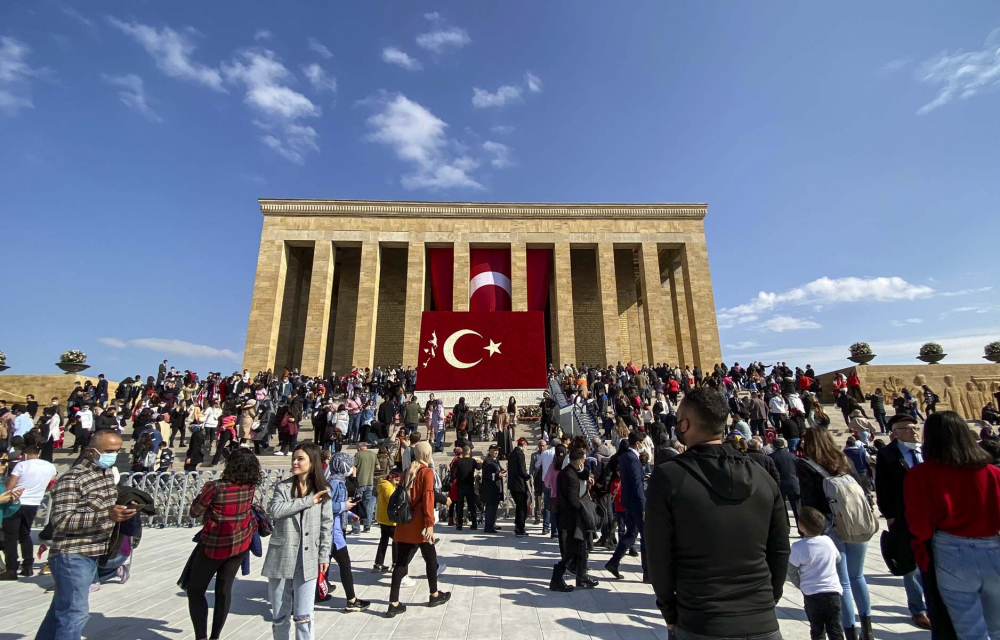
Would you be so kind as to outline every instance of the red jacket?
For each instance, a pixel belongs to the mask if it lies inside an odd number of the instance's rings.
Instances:
[[[911,468],[904,478],[904,501],[906,509],[906,520],[913,537],[911,543],[917,563],[922,569],[927,570],[929,561],[926,545],[936,530],[962,537],[977,538],[995,537],[1000,529],[1000,468],[990,465],[976,469],[948,467],[928,460]]]
[[[809,390],[813,382],[812,378],[803,375],[798,382],[798,388],[801,390]]]

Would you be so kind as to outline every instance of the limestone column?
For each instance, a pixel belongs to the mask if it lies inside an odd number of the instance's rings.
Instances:
[[[417,367],[419,356],[420,323],[424,306],[425,286],[425,258],[426,254],[424,242],[409,242],[407,262],[407,281],[404,324],[403,359],[403,365]]]
[[[572,283],[572,273],[569,243],[558,243],[554,245],[552,272],[554,274],[557,323],[554,332],[555,349],[553,355],[557,367],[576,361],[575,350],[574,317]]]
[[[453,311],[469,312],[470,250],[469,243],[455,241],[454,246],[453,296]]]
[[[511,311],[528,311],[527,288],[527,278],[526,245],[524,242],[512,242],[510,246],[511,258],[511,292],[512,304]]]
[[[306,325],[303,346],[301,371],[307,375],[325,376],[328,372],[324,371],[328,340],[335,265],[335,249],[330,241],[317,241],[315,245],[306,319]]]
[[[262,233],[259,250],[251,308],[244,353],[243,367],[254,374],[272,367],[275,359],[284,293],[287,264],[287,251],[284,241],[267,239],[266,234]]]
[[[372,367],[374,350],[375,330],[377,321],[378,296],[380,273],[380,247],[377,240],[367,240],[362,243],[357,305],[356,326],[353,355],[351,366],[363,367]]]
[[[677,363],[677,357],[672,348],[674,341],[669,339],[672,328],[669,324],[670,311],[669,293],[661,282],[657,244],[653,242],[643,242],[640,248],[641,256],[640,264],[641,284],[643,295],[646,341],[650,352],[648,357],[650,364],[667,362],[673,365]]]
[[[614,365],[621,359],[621,351],[620,347],[621,333],[618,309],[617,280],[616,276],[614,247],[613,243],[600,243],[597,248],[598,280],[601,300],[605,351],[605,364]]]
[[[675,261],[674,252],[671,252],[671,262],[668,268],[674,321],[674,328],[679,367],[683,369],[685,365],[689,365],[693,368],[695,364],[692,358],[693,353],[691,343],[690,325],[688,321],[688,311],[686,290],[680,264]]]
[[[682,266],[688,303],[688,315],[691,322],[691,338],[695,361],[704,371],[709,370],[722,360],[715,306],[708,261],[707,246],[703,243],[685,244],[681,254]]]

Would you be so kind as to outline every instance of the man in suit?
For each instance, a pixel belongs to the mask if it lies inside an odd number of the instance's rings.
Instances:
[[[109,398],[108,383],[103,373],[98,375],[98,381],[96,387],[97,402],[101,407],[105,406]]]
[[[923,461],[917,438],[917,419],[907,413],[901,413],[892,417],[887,424],[894,438],[893,442],[879,450],[876,462],[876,499],[880,511],[887,521],[889,534],[894,540],[893,547],[905,554],[909,551],[910,532],[905,519],[905,507],[903,493],[904,479],[910,468]],[[903,576],[903,580],[907,598],[907,605],[914,624],[923,629],[930,629],[931,625],[928,617],[919,569],[915,568]]]
[[[576,587],[585,588],[595,588],[599,582],[587,575],[588,548],[584,537],[588,534],[580,528],[580,520],[583,507],[581,496],[585,491],[586,485],[593,483],[589,473],[585,468],[586,452],[580,449],[574,449],[569,455],[570,463],[558,474],[556,495],[557,509],[556,514],[560,546],[561,560],[555,565],[550,584],[550,590],[561,592],[569,592],[573,590],[572,586],[566,584],[563,579],[568,566],[576,566]]]
[[[797,456],[788,451],[786,439],[777,437],[773,442],[774,452],[769,455],[773,461],[779,476],[778,486],[783,499],[787,500],[791,508],[796,525],[798,528],[798,509],[800,498],[800,488],[796,468]]]
[[[482,475],[480,489],[480,494],[485,507],[484,518],[484,533],[497,533],[499,528],[496,524],[496,516],[498,507],[503,498],[503,479],[507,472],[501,468],[498,457],[499,451],[498,445],[492,443],[488,449],[488,453],[482,464]]]
[[[621,579],[622,575],[619,570],[619,564],[627,549],[633,546],[639,537],[640,543],[641,562],[644,582],[648,582],[646,559],[645,540],[642,534],[643,530],[645,507],[644,472],[640,461],[638,448],[645,439],[638,431],[632,431],[628,438],[629,448],[619,458],[619,464],[621,483],[621,503],[625,510],[624,518],[626,529],[609,561],[605,564],[605,569],[617,579]]]
[[[517,440],[517,445],[511,453],[508,460],[507,476],[508,488],[515,503],[515,536],[522,537],[527,535],[525,528],[526,524],[528,499],[528,483],[529,477],[526,464],[525,453],[527,442],[523,437]]]

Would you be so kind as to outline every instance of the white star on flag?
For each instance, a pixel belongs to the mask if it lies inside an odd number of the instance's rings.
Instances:
[[[490,352],[490,358],[492,355],[501,353],[500,349],[501,343],[496,343],[491,338],[489,346],[483,347],[485,351],[486,350]]]

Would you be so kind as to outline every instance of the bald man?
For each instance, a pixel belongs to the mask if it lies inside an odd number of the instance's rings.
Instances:
[[[99,430],[94,434],[76,465],[60,477],[52,488],[52,512],[53,540],[49,558],[56,589],[48,611],[36,635],[36,640],[55,638],[79,639],[89,617],[89,589],[97,577],[98,559],[106,552],[113,526],[135,516],[135,509],[115,504],[118,495],[112,470],[123,442],[118,434],[109,430]]]

